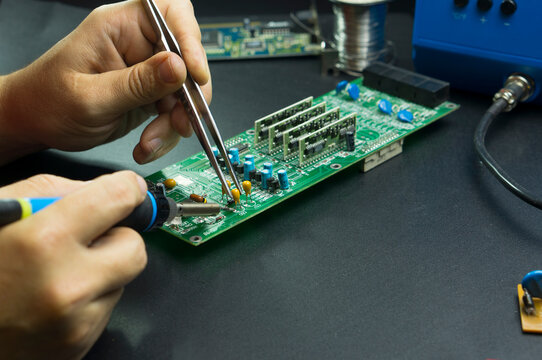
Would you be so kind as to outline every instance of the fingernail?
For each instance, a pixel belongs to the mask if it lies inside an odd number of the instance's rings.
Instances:
[[[182,71],[182,60],[176,56],[168,56],[168,58],[162,62],[159,66],[159,75],[163,82],[168,83],[177,83],[179,78],[178,74]]]
[[[140,188],[142,194],[146,194],[147,190],[147,184],[145,180],[142,177],[138,175],[137,178],[138,184]]]

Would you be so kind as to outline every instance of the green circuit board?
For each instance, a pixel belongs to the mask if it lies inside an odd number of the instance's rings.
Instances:
[[[252,180],[252,192],[248,196],[241,191],[241,204],[232,205],[234,212],[223,210],[218,216],[182,218],[182,222],[172,223],[161,228],[167,232],[193,245],[199,245],[309,188],[352,165],[358,164],[366,171],[401,152],[404,137],[455,111],[459,106],[450,102],[445,102],[435,108],[424,107],[363,86],[360,78],[350,82],[360,88],[360,97],[354,101],[345,90],[338,93],[334,90],[324,95],[313,99],[309,97],[256,121],[255,126],[224,142],[227,148],[238,147],[241,161],[248,155],[254,155],[255,170],[261,170],[264,163],[272,162],[274,177],[278,170],[286,170],[290,188],[271,191],[261,188],[259,181]],[[147,177],[150,182],[159,183],[169,179],[176,180],[176,187],[167,191],[167,195],[179,202],[190,201],[190,194],[198,194],[206,197],[208,201],[227,205],[227,197],[223,196],[220,183],[205,154],[201,152]],[[300,123],[300,113],[308,113],[307,109],[321,106],[325,102],[325,114],[320,110],[312,112],[309,119]],[[392,113],[386,114],[377,106],[383,98],[392,104]],[[399,121],[397,114],[405,109],[414,116],[410,122]],[[348,146],[345,133],[353,130],[354,148]],[[244,174],[238,174],[239,181],[243,181]],[[281,143],[280,136],[290,144]],[[286,156],[284,150],[290,146]]]
[[[321,54],[321,43],[314,43],[310,34],[298,28],[289,20],[264,21],[252,21],[246,18],[244,22],[212,23],[200,25],[202,37],[202,43],[206,52],[208,60],[229,60],[240,59],[296,56]]]

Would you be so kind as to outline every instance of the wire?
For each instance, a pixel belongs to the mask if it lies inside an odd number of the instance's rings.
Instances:
[[[496,96],[493,103],[481,119],[475,131],[474,140],[475,149],[483,163],[498,180],[510,191],[515,195],[527,203],[539,209],[542,209],[542,198],[531,192],[510,177],[489,153],[485,144],[485,139],[489,128],[495,118],[504,111],[510,110],[515,106],[516,102],[528,98],[532,89],[527,79],[525,83],[526,87],[517,82],[511,83],[517,79],[509,80],[513,77],[509,77],[505,86]],[[500,95],[507,92],[511,93],[509,97]]]

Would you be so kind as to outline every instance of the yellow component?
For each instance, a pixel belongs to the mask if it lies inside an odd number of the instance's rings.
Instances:
[[[241,203],[240,202],[240,192],[237,188],[231,190],[232,195],[235,202],[235,204]]]
[[[244,191],[247,195],[250,194],[251,194],[251,189],[252,185],[250,181],[247,180],[242,182],[242,186],[244,190]]]
[[[19,203],[21,207],[21,219],[23,219],[31,215],[32,213],[32,207],[28,199],[24,198],[19,198],[17,199],[16,199]]]
[[[524,308],[523,302],[523,298],[524,292],[521,284],[517,285],[518,298],[520,311],[521,322],[522,328],[524,332],[537,333],[542,333],[542,299],[533,297],[533,301],[535,308],[535,312],[532,316],[527,314]]]
[[[228,180],[226,180],[228,187],[231,188],[231,182]]]
[[[173,189],[177,184],[175,180],[170,178],[168,179],[166,179],[163,183],[167,190]]]

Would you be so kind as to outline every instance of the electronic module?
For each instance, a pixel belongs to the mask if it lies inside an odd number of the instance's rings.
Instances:
[[[208,60],[219,60],[257,58],[278,57],[309,55],[317,55],[321,53],[322,49],[320,42],[314,42],[311,34],[295,25],[291,20],[263,21],[255,21],[245,17],[243,22],[216,23],[210,24],[201,24],[202,43],[206,52]]]
[[[232,189],[233,200],[224,195],[218,178],[205,154],[201,152],[147,177],[150,186],[163,182],[168,196],[179,202],[208,202],[221,204],[234,211],[223,211],[215,216],[185,218],[181,221],[163,225],[163,230],[193,245],[199,245],[283,201],[288,199],[346,168],[355,164],[361,164],[363,171],[367,171],[402,152],[403,141],[405,137],[456,110],[459,106],[446,100],[449,88],[447,83],[425,77],[382,63],[368,67],[366,78],[371,80],[372,89],[363,85],[363,79],[359,78],[351,82],[341,81],[333,91],[316,98],[308,97],[255,121],[254,128],[247,130],[225,142],[236,173],[242,184],[242,189]],[[379,91],[386,88],[409,92],[409,98],[419,102],[432,103],[432,108]],[[225,170],[224,159],[215,151],[218,162]]]

